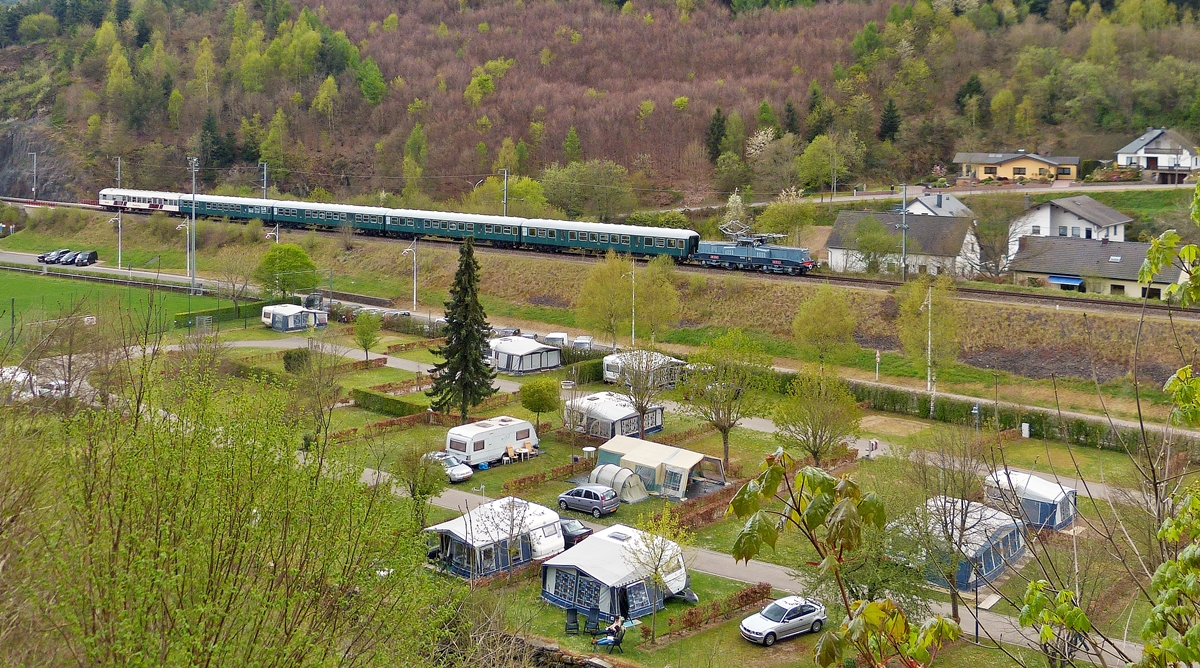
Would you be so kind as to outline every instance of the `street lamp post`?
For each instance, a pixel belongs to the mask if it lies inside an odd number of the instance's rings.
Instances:
[[[273,238],[275,241],[275,243],[280,243],[280,226],[277,222],[272,231],[265,234],[265,238]]]
[[[902,233],[902,265],[901,269],[902,273],[902,281],[906,283],[907,277],[907,229],[909,229],[906,220],[907,199],[906,195],[907,185],[906,183],[902,185],[902,199],[901,222],[897,227]]]
[[[37,202],[38,180],[37,157],[37,152],[31,152],[29,153],[33,158],[33,188],[32,186],[33,201]]]
[[[263,183],[262,187],[263,195],[263,199],[268,199],[268,163],[262,160],[259,164],[263,171]]]
[[[417,248],[416,250],[417,239],[414,238],[409,247],[402,252],[402,256],[407,255],[411,252],[413,257],[413,282],[412,311],[415,318],[417,310],[417,274],[418,270],[417,257]]]
[[[636,348],[636,263],[634,263],[633,268],[630,272],[622,275],[622,277],[628,275],[631,279],[631,350]]]
[[[198,169],[198,158],[192,157],[188,157],[189,169],[192,175],[192,190],[191,221],[190,228],[188,232],[188,246],[190,289],[189,294],[194,293],[196,288],[195,269],[195,239],[196,217],[196,176]]]

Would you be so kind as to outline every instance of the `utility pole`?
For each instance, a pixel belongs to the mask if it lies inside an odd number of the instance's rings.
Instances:
[[[36,202],[38,195],[37,193],[38,189],[38,179],[37,156],[37,152],[30,152],[29,155],[33,156],[33,188],[32,186],[33,201]]]
[[[412,313],[415,318],[417,309],[417,273],[418,269],[417,258],[417,240],[415,237],[409,247],[402,252],[402,256],[412,253],[413,257],[413,282]]]
[[[508,217],[508,168],[504,168],[500,170],[504,174],[503,193],[503,216]]]
[[[263,186],[262,184],[263,199],[268,199],[268,163],[262,160],[259,164],[263,171]]]
[[[901,227],[902,233],[902,282],[907,282],[907,248],[906,239],[908,226],[906,220],[907,199],[906,196],[907,183],[902,184],[902,209],[901,213],[902,217]]]
[[[189,295],[195,292],[196,283],[195,274],[195,240],[196,216],[196,174],[198,170],[198,158],[192,157],[188,157],[189,169],[192,175],[192,189],[191,222],[187,235],[188,241],[188,269],[190,280],[190,286]]]
[[[932,419],[933,405],[934,401],[933,396],[932,357],[932,312],[933,308],[932,295],[932,284],[927,289],[927,294],[926,305],[928,318],[927,335],[927,389],[931,394],[931,417]]]
[[[122,208],[119,207],[117,219],[118,225],[118,269],[122,268]],[[121,189],[122,183],[122,157],[118,155],[117,162],[117,187]]]
[[[631,279],[631,350],[636,348],[636,262],[629,273],[623,275],[628,275]]]

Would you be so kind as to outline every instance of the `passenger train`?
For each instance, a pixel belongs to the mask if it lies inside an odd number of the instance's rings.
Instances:
[[[474,236],[476,241],[498,247],[563,252],[603,253],[610,250],[639,257],[671,256],[678,262],[689,262],[732,269],[744,269],[778,273],[805,274],[815,265],[806,249],[787,248],[740,239],[729,242],[703,242],[693,230],[415,210],[197,194],[189,194],[109,188],[99,191],[99,205],[107,209],[149,213],[159,211],[178,216],[190,216],[195,201],[195,215],[243,220],[258,219],[268,225],[333,230],[348,225],[366,234],[412,238],[461,239]]]

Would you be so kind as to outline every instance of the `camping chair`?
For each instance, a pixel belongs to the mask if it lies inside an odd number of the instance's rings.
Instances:
[[[574,608],[570,608],[566,610],[566,617],[565,634],[579,634],[579,629],[578,610]]]
[[[613,642],[609,647],[608,653],[611,654],[615,648],[623,654],[623,649],[621,646],[626,632],[626,628],[623,624],[617,631],[614,637]]]
[[[599,618],[600,613],[598,608],[594,607],[589,610],[588,616],[585,622],[584,631],[591,635],[596,635],[600,633]]]

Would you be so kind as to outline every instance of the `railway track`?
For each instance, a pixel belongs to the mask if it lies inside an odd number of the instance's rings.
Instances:
[[[961,299],[1062,308],[1092,312],[1139,314],[1143,312],[1160,315],[1171,313],[1200,319],[1200,308],[1191,307],[1187,308],[1155,302],[1121,301],[1084,297],[1012,291],[960,286],[955,290]],[[752,276],[765,280],[810,282],[883,291],[890,291],[901,285],[902,281],[821,273],[798,276],[756,273]],[[483,254],[496,254],[524,256],[538,259],[555,258],[562,261],[590,264],[598,261],[597,257],[571,253],[548,253],[540,251],[476,246],[477,251]],[[88,203],[35,200],[24,198],[0,197],[0,201],[28,206],[67,207],[95,211],[105,211],[102,207]],[[695,266],[680,266],[681,271],[707,275],[715,273],[728,274],[727,270]],[[449,248],[458,248],[458,242],[422,239],[421,245]],[[375,242],[407,245],[411,242],[406,239],[373,236],[368,238]],[[335,237],[341,233],[329,231],[315,231],[322,236]],[[129,215],[137,212],[125,212]]]

